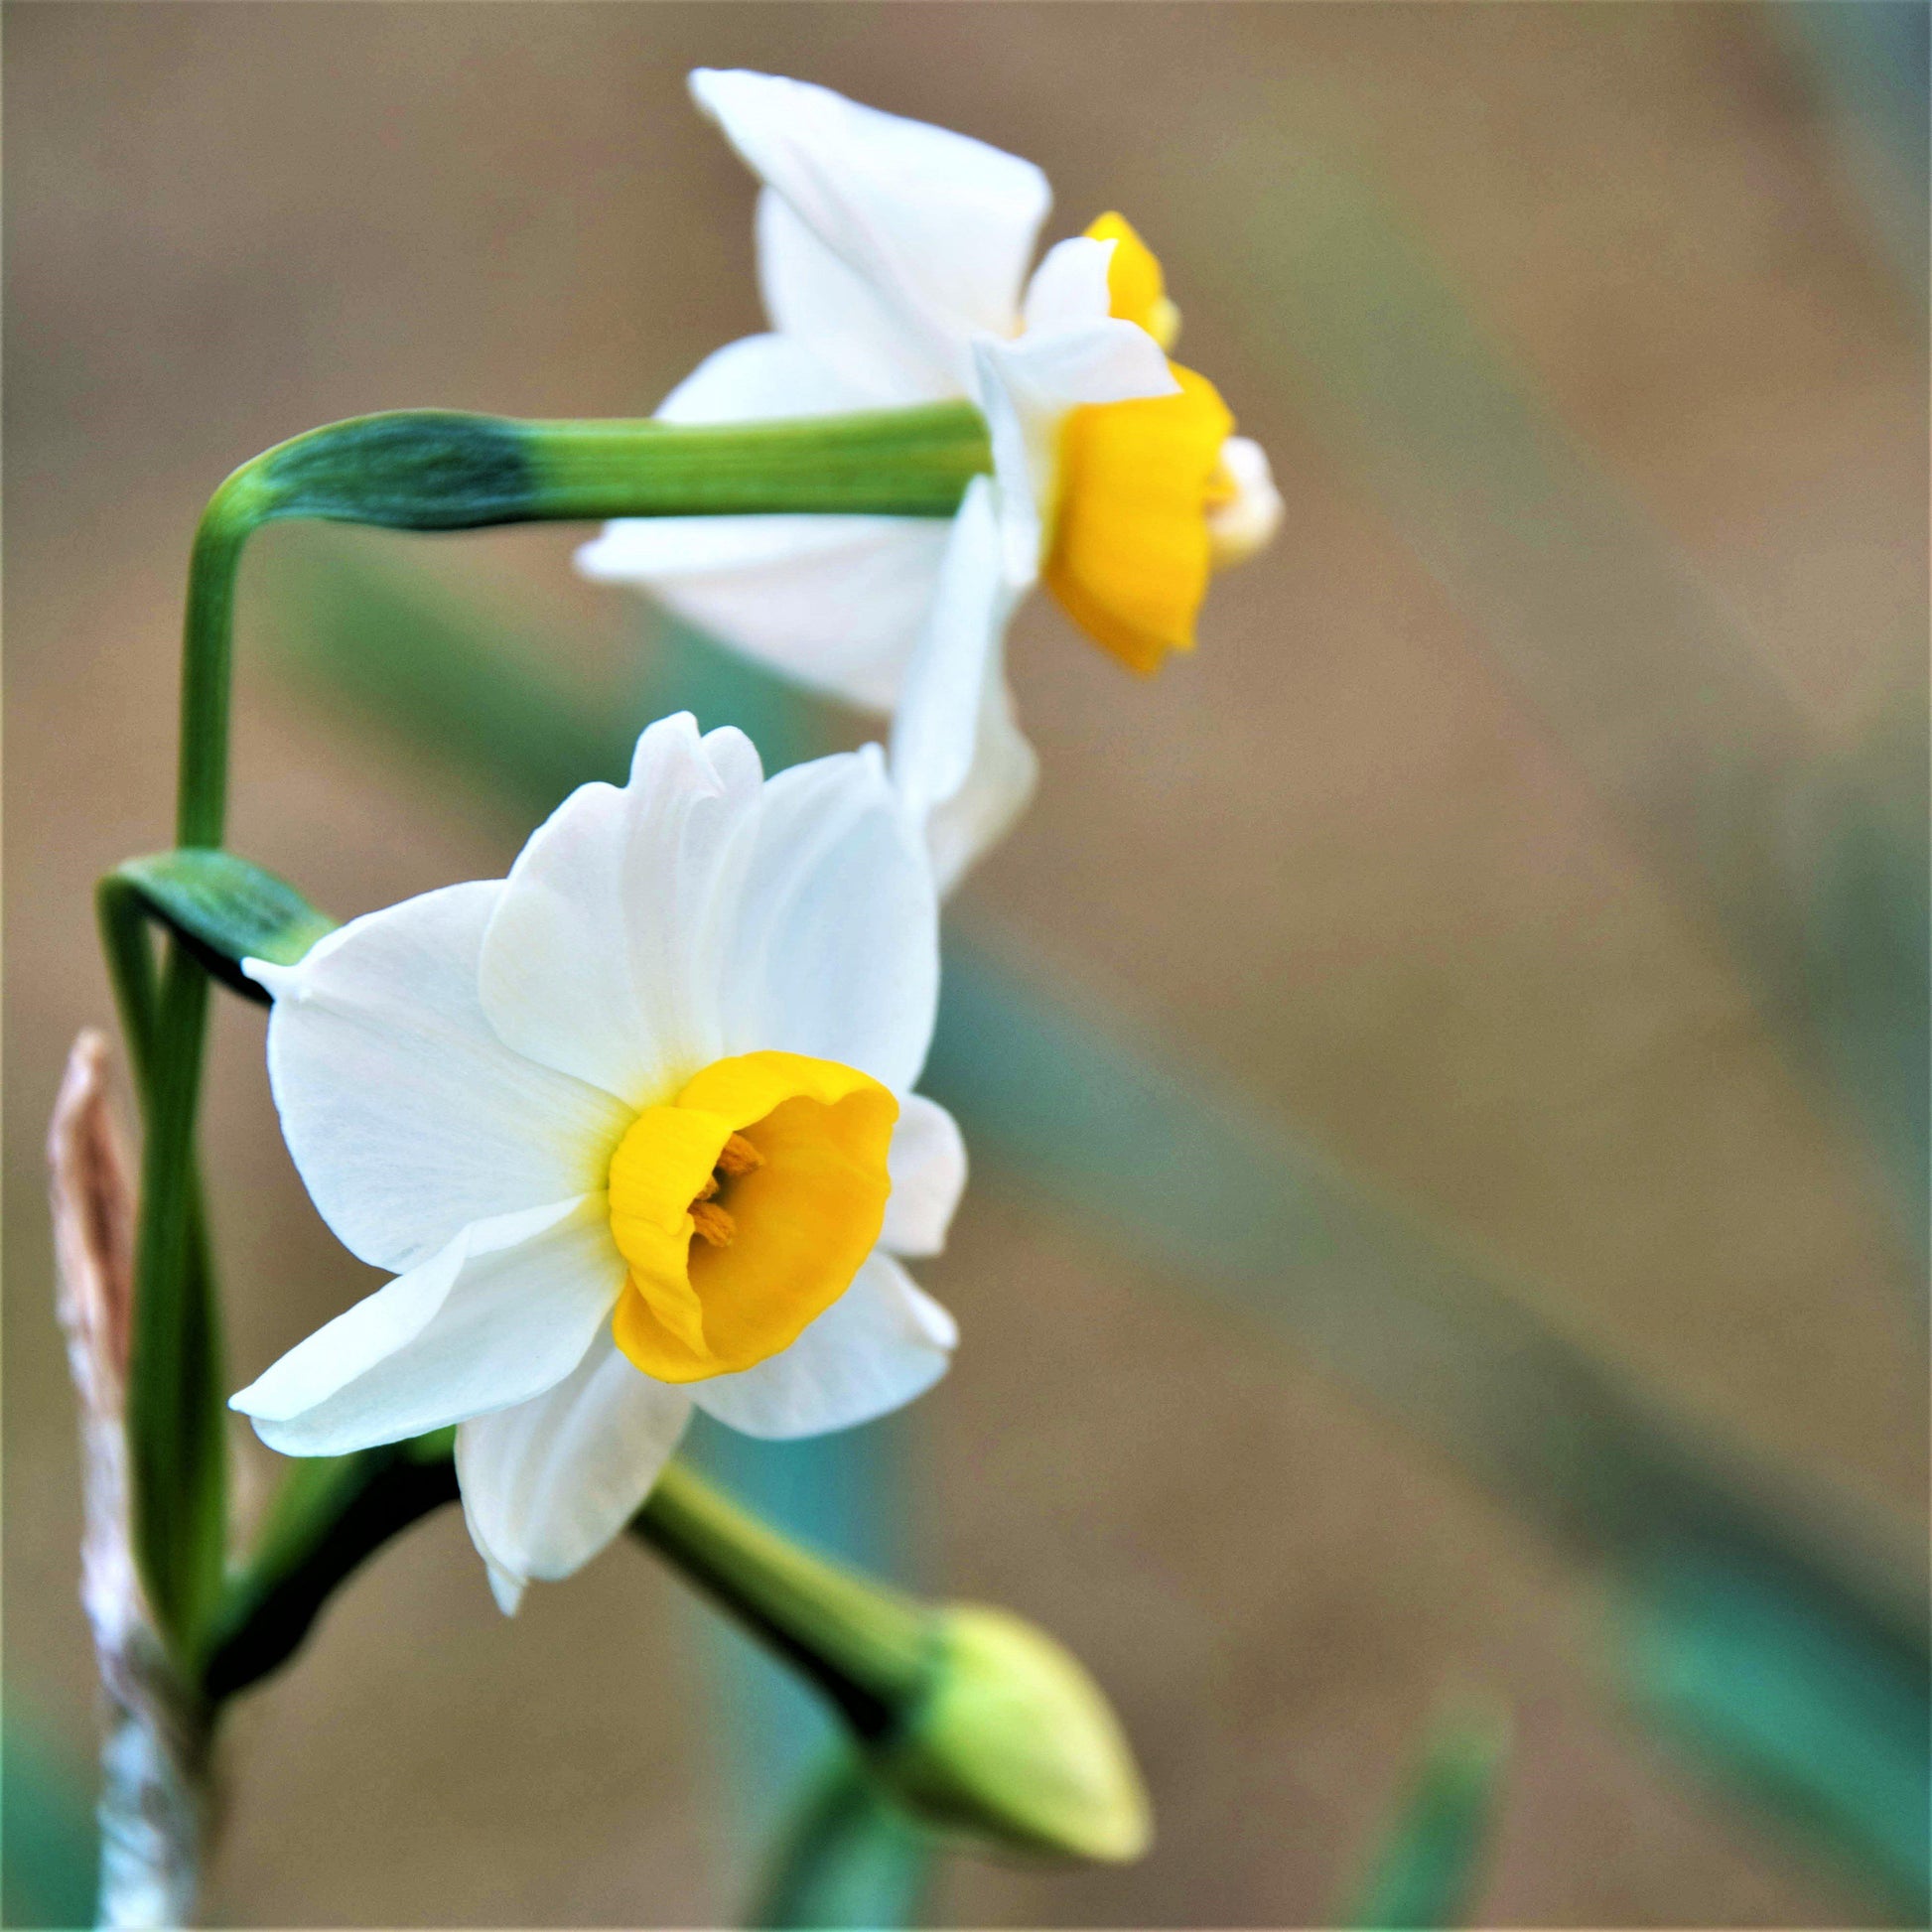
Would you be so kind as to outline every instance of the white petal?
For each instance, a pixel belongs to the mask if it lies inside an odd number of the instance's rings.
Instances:
[[[881,400],[876,385],[848,380],[806,345],[782,333],[742,338],[711,354],[668,395],[655,414],[659,421],[680,424],[744,421],[849,412],[878,406]]]
[[[989,665],[998,659],[1006,625],[1018,597],[1003,566],[995,483],[984,476],[972,480],[953,523],[930,611],[907,668],[891,735],[891,767],[894,780],[911,813],[921,816],[962,787],[972,762],[982,691]]]
[[[951,525],[940,519],[830,515],[749,515],[621,520],[577,553],[578,567],[596,580],[642,584],[682,618],[797,681],[866,708],[889,711],[897,700],[904,667],[928,612]]]
[[[774,1048],[831,1059],[866,1071],[897,1094],[910,1089],[928,1048],[936,1007],[938,968],[936,901],[930,869],[914,828],[888,779],[876,745],[789,768],[766,784],[736,918],[720,953],[722,997],[729,1053]]]
[[[456,1462],[466,1521],[488,1570],[497,1600],[510,1610],[529,1580],[554,1581],[571,1575],[615,1538],[643,1502],[683,1432],[692,1407],[685,1394],[644,1375],[618,1350],[605,1327],[568,1377],[531,1401],[463,1423],[457,1434]]]
[[[995,484],[981,477],[970,485],[956,521],[927,623],[908,668],[891,739],[891,771],[909,812],[923,827],[940,894],[948,893],[969,866],[1011,826],[1032,794],[1037,769],[1032,749],[1019,734],[1004,670],[1005,631],[1018,596],[1005,560]]]
[[[692,92],[756,173],[785,201],[811,232],[889,305],[935,365],[957,367],[961,345],[973,332],[1013,333],[1022,279],[1051,196],[1045,178],[1034,165],[962,135],[864,107],[822,87],[765,74],[699,69],[691,78]]]
[[[1180,387],[1156,340],[1136,324],[1105,316],[1093,320],[1030,333],[1012,342],[988,341],[986,345],[1005,383],[1024,386],[1035,399],[1062,408],[1081,403],[1107,403],[1178,393]]]
[[[1004,526],[1008,573],[1024,581],[1041,562],[1047,517],[1057,496],[1056,470],[1060,427],[1069,409],[1083,403],[1108,403],[1179,391],[1158,343],[1140,327],[1115,318],[1034,333],[1011,343],[983,337],[974,343],[976,398],[987,420]]]
[[[766,188],[759,199],[757,217],[759,283],[767,315],[774,328],[800,345],[868,400],[853,407],[902,406],[960,396],[965,366],[958,342],[950,340],[937,351],[926,328],[909,326],[903,310],[826,245],[775,191]]]
[[[990,678],[985,688],[972,767],[962,788],[933,809],[925,823],[926,844],[939,894],[949,895],[978,859],[1003,839],[1024,812],[1036,787],[1037,757],[1017,726],[1012,690],[1003,676]]]
[[[1109,270],[1116,243],[1082,236],[1060,241],[1045,254],[1028,286],[1024,307],[1026,333],[1062,329],[1105,319],[1110,312]]]
[[[1278,531],[1284,512],[1284,502],[1274,482],[1267,455],[1255,441],[1239,436],[1225,439],[1220,456],[1221,467],[1234,485],[1234,497],[1209,512],[1207,520],[1214,564],[1218,569],[1246,559],[1267,545]]]
[[[485,932],[479,971],[483,1007],[502,1037],[531,1058],[607,1087],[637,1108],[658,1103],[722,1051],[715,957],[721,920],[735,904],[745,843],[735,837],[759,806],[762,778],[756,751],[742,733],[728,728],[702,738],[687,712],[654,724],[638,740],[628,782],[621,788],[598,782],[579,787],[532,837],[516,861]]]
[[[897,1256],[924,1256],[942,1253],[946,1232],[967,1180],[967,1157],[958,1124],[945,1109],[921,1094],[904,1095],[888,1158],[892,1184],[880,1245]]]
[[[607,1198],[601,1193],[477,1223],[459,1234],[443,1251],[360,1302],[300,1343],[229,1403],[251,1417],[264,1444],[290,1455],[334,1454],[404,1439],[534,1397],[568,1375],[614,1308],[625,1270],[610,1234]]]
[[[931,1386],[946,1371],[958,1332],[950,1314],[921,1291],[892,1257],[876,1252],[861,1268],[851,1287],[784,1351],[751,1369],[687,1385],[695,1403],[727,1426],[757,1438],[783,1439],[817,1435],[858,1425],[898,1408]]]
[[[478,965],[485,925],[504,889],[498,881],[452,886],[351,921],[320,942],[296,968],[248,967],[275,997],[267,1038],[270,1082],[291,1154],[320,1212],[345,1245],[366,1262],[400,1272],[438,1251],[473,1221],[571,1197],[601,1186],[608,1159],[630,1114],[611,1093],[520,1055],[489,1026],[479,1000]]]

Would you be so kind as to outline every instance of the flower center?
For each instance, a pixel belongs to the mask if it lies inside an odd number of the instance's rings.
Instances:
[[[613,1319],[616,1343],[638,1368],[660,1381],[689,1382],[750,1367],[783,1349],[845,1291],[878,1240],[890,1185],[886,1160],[898,1105],[887,1088],[853,1068],[803,1055],[766,1051],[718,1060],[694,1077],[671,1103],[640,1111],[613,1155],[609,1178],[610,1226],[628,1273]]]
[[[1192,648],[1195,620],[1213,565],[1227,558],[1215,535],[1242,484],[1223,458],[1234,420],[1208,379],[1171,362],[1180,394],[1074,408],[1061,428],[1058,503],[1043,577],[1071,620],[1132,668],[1151,674],[1170,650]],[[1161,264],[1123,217],[1108,212],[1088,227],[1088,236],[1116,243],[1109,270],[1110,314],[1146,329],[1167,349],[1178,334],[1179,314],[1166,294]]]

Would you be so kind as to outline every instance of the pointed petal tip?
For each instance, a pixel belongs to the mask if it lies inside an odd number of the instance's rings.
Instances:
[[[505,1617],[514,1617],[517,1613],[527,1586],[525,1580],[517,1578],[494,1561],[485,1558],[486,1573],[491,1594],[498,1608]]]
[[[243,975],[264,988],[274,1001],[300,997],[302,974],[300,966],[283,966],[251,955],[239,960],[239,968]]]

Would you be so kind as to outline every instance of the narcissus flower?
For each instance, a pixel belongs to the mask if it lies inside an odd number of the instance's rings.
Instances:
[[[898,1407],[944,1372],[956,1329],[896,1258],[937,1253],[964,1180],[964,1148],[948,1114],[911,1090],[931,1037],[937,987],[936,905],[928,865],[875,748],[798,766],[766,782],[749,739],[677,716],[642,735],[626,786],[584,785],[531,838],[505,880],[452,886],[349,922],[292,967],[246,964],[274,998],[268,1039],[270,1079],[290,1151],[317,1206],[345,1246],[397,1278],[298,1345],[233,1400],[269,1446],[290,1454],[333,1454],[458,1425],[456,1460],[468,1522],[506,1609],[529,1579],[567,1576],[614,1537],[646,1496],[695,1406],[751,1435],[785,1439],[845,1428]]]
[[[1208,380],[1166,359],[1179,325],[1157,259],[1118,213],[1055,245],[1026,278],[1051,193],[1038,168],[971,138],[861,106],[819,86],[753,72],[698,70],[691,90],[764,185],[758,207],[759,273],[772,332],[735,342],[706,360],[661,406],[660,418],[691,423],[845,412],[965,399],[980,407],[990,432],[996,487],[968,497],[953,524],[871,515],[629,519],[612,523],[579,557],[590,576],[643,585],[700,625],[807,683],[876,710],[918,709],[967,689],[970,760],[937,795],[929,769],[909,782],[946,822],[933,841],[943,886],[1019,812],[1034,781],[1033,755],[1015,728],[1002,660],[1004,628],[1017,599],[1040,577],[1076,623],[1129,666],[1150,673],[1170,650],[1188,649],[1211,569],[1260,547],[1281,509],[1260,448],[1232,435],[1233,420]]]

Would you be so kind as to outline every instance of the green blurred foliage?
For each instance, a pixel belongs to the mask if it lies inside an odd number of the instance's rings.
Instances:
[[[762,1932],[817,1932],[819,1928],[874,1932],[918,1924],[932,1875],[932,1837],[911,1822],[880,1791],[855,1753],[841,1745],[813,1772],[775,1850],[745,1922]]]
[[[1461,1713],[1439,1725],[1416,1770],[1373,1847],[1357,1895],[1336,1920],[1340,1925],[1376,1932],[1458,1926],[1469,1921],[1482,1862],[1492,1837],[1507,1757],[1508,1727],[1501,1712]]]
[[[1266,296],[1229,312],[1269,331],[1256,355],[1280,370],[1327,444],[1361,477],[1661,878],[1695,916],[1716,922],[1795,1060],[1863,1127],[1920,1265],[1927,1256],[1927,1084],[1932,989],[1926,835],[1927,771],[1922,647],[1910,641],[1901,660],[1920,667],[1868,755],[1832,758],[1717,593],[1559,420],[1518,366],[1482,336],[1443,276],[1404,235],[1389,207],[1359,180],[1327,169],[1285,165],[1237,254]],[[1903,1272],[1922,1293],[1924,1265]]]
[[[4,1725],[0,1725],[0,1925],[22,1928],[67,1928],[92,1926],[95,1915],[95,1832],[85,1773],[56,1757],[10,1693]]]

